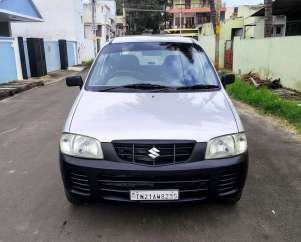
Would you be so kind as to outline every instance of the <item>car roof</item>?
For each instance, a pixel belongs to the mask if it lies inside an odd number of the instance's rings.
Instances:
[[[134,36],[118,37],[114,38],[111,43],[126,43],[145,42],[166,42],[185,43],[194,43],[194,40],[191,38],[186,37],[170,36],[166,36],[162,35],[158,36],[145,36],[142,35],[138,36]]]

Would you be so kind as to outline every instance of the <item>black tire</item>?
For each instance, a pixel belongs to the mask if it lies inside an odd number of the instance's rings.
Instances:
[[[76,206],[80,206],[84,204],[84,203],[83,199],[82,199],[78,197],[76,197],[69,192],[67,191],[65,191],[65,194],[67,199],[72,205]]]
[[[223,201],[225,204],[232,205],[236,205],[240,200],[242,196],[242,192],[237,193],[236,195],[229,197],[223,199]]]

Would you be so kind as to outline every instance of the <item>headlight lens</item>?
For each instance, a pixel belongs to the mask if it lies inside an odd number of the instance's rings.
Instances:
[[[94,159],[103,159],[103,154],[101,146],[101,143],[96,139],[84,136],[72,134],[68,134],[66,133],[61,136],[60,143],[60,148],[62,153],[68,155],[78,157]]]
[[[246,135],[243,133],[238,133],[240,134],[236,134],[219,137],[210,140],[207,146],[206,152],[205,159],[213,159],[224,158],[238,155],[243,153],[247,151],[247,142]]]

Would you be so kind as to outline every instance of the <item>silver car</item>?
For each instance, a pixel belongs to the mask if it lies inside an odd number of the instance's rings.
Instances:
[[[81,90],[69,114],[60,141],[60,161],[63,180],[67,199],[73,204],[79,205],[85,202],[101,200],[132,202],[187,202],[209,200],[218,200],[234,204],[240,199],[247,175],[248,165],[247,141],[241,121],[223,86],[234,82],[235,76],[230,74],[219,77],[200,44],[193,39],[178,37],[159,37],[141,36],[116,38],[102,48],[89,73],[85,83],[80,76],[69,77],[66,81],[68,86],[79,86]]]

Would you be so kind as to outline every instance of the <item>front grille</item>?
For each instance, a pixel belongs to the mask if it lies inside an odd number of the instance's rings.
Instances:
[[[127,142],[113,142],[113,145],[117,154],[119,158],[125,161],[135,163],[147,165],[152,165],[154,166],[159,165],[163,165],[176,163],[183,162],[187,161],[190,157],[196,142],[189,142],[165,143],[138,143],[140,142],[135,143]],[[153,155],[151,152],[152,148],[154,150]],[[154,157],[150,157],[151,154]]]
[[[85,174],[77,172],[70,172],[69,175],[69,181],[72,194],[73,193],[77,193],[75,194],[86,196],[90,196],[91,194],[91,190],[88,177]]]
[[[98,178],[98,187],[101,197],[105,199],[114,200],[120,200],[129,201],[130,190],[160,190],[179,189],[179,197],[181,201],[190,200],[188,201],[197,200],[202,200],[207,198],[209,194],[209,189],[210,177],[206,176],[194,175],[196,176],[189,175],[167,176],[162,176],[148,175],[144,176],[134,175],[100,175]]]
[[[222,196],[229,195],[233,193],[237,192],[240,178],[240,173],[238,172],[227,172],[229,173],[225,173],[219,176],[217,186],[217,190],[219,195]]]

